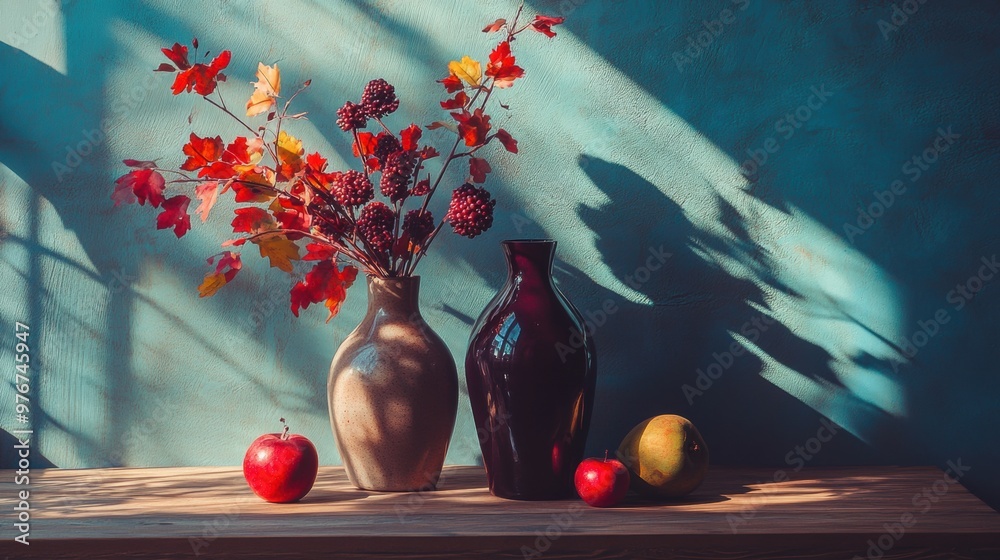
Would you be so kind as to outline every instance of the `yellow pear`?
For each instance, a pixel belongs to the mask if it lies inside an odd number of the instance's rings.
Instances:
[[[678,415],[661,415],[646,420],[635,427],[626,435],[618,450],[618,457],[629,470],[632,478],[632,489],[642,495],[654,497],[679,497],[694,491],[702,482],[708,470],[709,460],[708,450],[700,433],[690,421]]]

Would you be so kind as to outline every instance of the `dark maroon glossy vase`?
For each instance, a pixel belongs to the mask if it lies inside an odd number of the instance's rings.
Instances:
[[[553,283],[551,272],[556,242],[551,240],[517,240],[501,242],[509,270],[506,284],[487,306],[474,327],[466,359],[467,386],[480,441],[491,494],[502,498],[526,500],[556,499],[572,495],[574,471],[582,458],[592,410],[596,379],[596,361],[594,343],[581,315]]]

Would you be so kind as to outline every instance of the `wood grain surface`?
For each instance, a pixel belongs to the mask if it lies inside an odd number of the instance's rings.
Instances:
[[[420,493],[376,493],[353,489],[341,467],[323,467],[312,492],[297,504],[266,504],[248,490],[239,468],[189,468],[48,470],[32,473],[30,547],[12,542],[13,534],[0,543],[0,552],[19,558],[170,558],[192,556],[212,558],[517,558],[844,558],[865,557],[873,544],[884,558],[1000,558],[1000,515],[932,467],[869,467],[806,469],[785,482],[773,482],[775,470],[759,468],[716,468],[693,496],[670,502],[649,502],[632,495],[622,506],[609,509],[589,508],[577,500],[526,502],[499,500],[488,493],[481,467],[446,467],[439,490]],[[0,475],[0,495],[13,497],[23,486],[14,486],[12,471]],[[912,521],[899,535],[900,520],[912,515]]]

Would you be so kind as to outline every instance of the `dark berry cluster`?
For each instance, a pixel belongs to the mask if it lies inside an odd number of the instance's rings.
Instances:
[[[367,125],[367,118],[363,106],[347,100],[344,106],[337,110],[338,119],[337,123],[340,128],[345,131],[351,131],[363,128]]]
[[[374,195],[374,189],[372,184],[368,177],[363,173],[355,170],[350,170],[337,175],[332,182],[331,189],[336,200],[342,205],[346,207],[357,207],[373,199]]]
[[[384,165],[387,157],[391,154],[401,149],[401,145],[398,139],[392,135],[387,133],[383,133],[378,136],[375,147],[372,154],[377,158],[380,164]]]
[[[446,218],[456,233],[469,238],[473,238],[489,229],[492,225],[493,219],[493,212],[496,201],[491,199],[489,192],[485,189],[476,187],[469,182],[454,190]]]
[[[416,243],[420,243],[426,239],[435,229],[434,219],[432,215],[429,211],[412,210],[406,213],[403,221],[402,230],[409,235],[411,240]]]
[[[388,251],[392,244],[395,215],[392,209],[382,202],[376,201],[370,203],[363,208],[357,220],[357,230],[368,242],[371,247],[377,251],[382,252]]]
[[[383,195],[389,198],[391,202],[396,202],[408,196],[408,186],[410,177],[413,172],[413,160],[408,152],[400,150],[388,155],[383,163],[380,184],[380,190]]]
[[[378,118],[394,112],[399,107],[399,101],[395,93],[394,87],[385,80],[380,78],[371,81],[366,85],[361,99],[361,103],[367,116],[373,118]]]

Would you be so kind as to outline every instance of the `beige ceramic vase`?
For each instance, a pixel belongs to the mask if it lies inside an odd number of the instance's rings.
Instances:
[[[418,491],[436,487],[455,423],[458,399],[458,379],[454,360],[443,340],[423,321],[418,308],[419,277],[385,278],[368,276],[368,310],[364,319],[339,348],[332,362],[328,382],[328,399],[333,433],[350,481],[360,489],[382,491]]]

